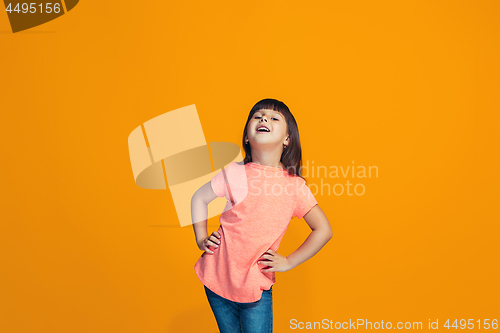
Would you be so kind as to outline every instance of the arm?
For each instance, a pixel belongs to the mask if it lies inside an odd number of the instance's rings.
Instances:
[[[268,250],[262,257],[271,261],[262,261],[263,264],[270,266],[270,268],[262,270],[264,272],[283,272],[291,269],[311,258],[332,238],[333,233],[329,222],[326,216],[320,207],[316,205],[303,217],[312,230],[308,237],[298,249],[286,257],[283,256],[272,250]]]
[[[303,217],[312,230],[307,238],[299,248],[288,256],[287,257],[289,265],[289,269],[293,268],[304,262],[314,256],[333,236],[332,230],[329,222],[326,216],[320,207],[316,205]]]
[[[207,229],[208,204],[218,197],[213,190],[210,182],[207,182],[195,192],[191,200],[191,213],[196,242],[199,249],[208,253],[213,254],[213,252],[207,247],[209,246],[218,247],[217,242],[220,243],[217,238],[221,238],[218,232],[214,231],[212,235],[208,236]]]

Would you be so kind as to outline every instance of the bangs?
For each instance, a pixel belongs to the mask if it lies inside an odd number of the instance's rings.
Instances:
[[[283,103],[273,99],[264,99],[255,104],[251,111],[252,116],[256,111],[258,111],[262,109],[266,109],[275,111],[279,113],[286,119],[288,118],[287,116],[289,113],[288,107]]]

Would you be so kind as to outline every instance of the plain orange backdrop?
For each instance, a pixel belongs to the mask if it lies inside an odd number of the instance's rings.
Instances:
[[[361,196],[316,195],[318,202],[331,222],[334,237],[316,256],[286,273],[277,273],[274,291],[274,332],[289,332],[291,318],[302,322],[323,320],[422,321],[426,330],[428,319],[500,319],[499,258],[499,177],[500,5],[498,1],[160,1],[154,2],[82,0],[70,13],[28,31],[12,34],[5,11],[0,13],[1,77],[1,129],[0,332],[29,332],[217,332],[216,323],[193,267],[201,253],[196,246],[192,227],[179,227],[169,191],[141,189],[134,182],[126,143],[130,131],[155,116],[195,103],[208,141],[227,141],[239,144],[248,112],[262,98],[276,98],[287,103],[299,124],[304,162],[328,166],[378,166],[380,177],[363,180],[367,192]],[[304,220],[293,219],[278,252],[287,256],[303,242],[310,231]],[[217,229],[218,217],[209,220],[209,232]]]

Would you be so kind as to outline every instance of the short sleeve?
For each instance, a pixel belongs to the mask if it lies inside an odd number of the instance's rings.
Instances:
[[[317,200],[315,198],[310,189],[303,180],[297,191],[296,200],[296,204],[293,216],[295,216],[299,219],[302,219],[304,215],[310,211],[314,206],[318,204]]]
[[[211,181],[211,185],[214,192],[218,197],[225,197],[225,179],[222,170],[220,170],[216,175],[212,177]]]

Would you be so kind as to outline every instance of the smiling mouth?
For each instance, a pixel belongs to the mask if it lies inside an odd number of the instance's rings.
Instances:
[[[264,127],[261,127],[257,129],[256,132],[262,133],[266,133],[270,132],[270,130]]]

